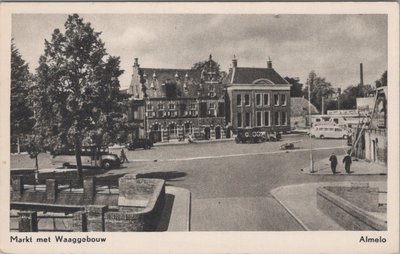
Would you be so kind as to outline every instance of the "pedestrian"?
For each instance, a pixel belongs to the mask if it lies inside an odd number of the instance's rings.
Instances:
[[[332,153],[329,159],[332,172],[334,175],[336,172],[337,162],[337,158],[335,154],[336,153]]]
[[[124,151],[124,149],[122,149],[120,154],[120,158],[122,163],[127,162],[128,163],[129,162]]]
[[[348,174],[352,173],[351,172],[350,169],[352,161],[350,154],[350,153],[349,151],[345,157],[344,157],[342,162],[345,164],[345,169]]]

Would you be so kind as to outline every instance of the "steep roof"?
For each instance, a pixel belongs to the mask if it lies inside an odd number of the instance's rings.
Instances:
[[[284,79],[272,68],[261,68],[237,67],[235,68],[234,68],[231,75],[233,75],[233,79],[232,83],[235,84],[252,84],[255,80],[262,79],[267,79],[271,81],[272,83],[277,84],[288,84],[288,82]]]
[[[302,97],[291,97],[291,116],[295,117],[298,116],[302,116],[308,114],[308,110],[309,102],[308,100]],[[316,107],[312,104],[311,105],[311,114],[319,114],[319,112]]]

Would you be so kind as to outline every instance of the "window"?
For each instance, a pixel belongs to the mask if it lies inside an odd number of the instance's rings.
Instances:
[[[152,104],[148,104],[147,106],[147,110],[153,110],[153,105]]]
[[[215,95],[215,87],[211,85],[209,87],[209,95],[210,97],[214,97]]]
[[[191,116],[196,116],[197,115],[197,111],[195,110],[191,110],[190,113]]]
[[[192,103],[191,105],[190,103],[190,109],[196,109],[196,104]]]
[[[155,112],[151,111],[149,111],[147,113],[149,118],[150,117],[154,117],[155,116]]]
[[[250,106],[250,95],[249,94],[245,94],[245,106]]]
[[[264,99],[263,97],[264,101],[263,99],[264,105],[269,105],[269,93],[266,93],[264,94],[263,95]]]
[[[276,111],[274,117],[274,124],[275,126],[279,126],[280,122],[280,112]]]
[[[270,111],[265,111],[264,114],[264,125],[266,126],[270,126]]]
[[[237,127],[242,127],[242,116],[241,112],[238,112],[237,115]]]
[[[281,105],[286,106],[286,95],[285,94],[281,94]]]
[[[158,111],[158,117],[163,117],[163,113],[165,112],[162,111]]]
[[[262,104],[261,98],[261,94],[256,94],[256,104],[257,106],[261,106]]]
[[[287,112],[283,111],[282,113],[281,111],[281,125],[285,126],[286,124],[287,126]]]
[[[209,106],[210,109],[215,109],[215,104],[214,103],[210,103]]]
[[[175,104],[169,104],[169,108],[170,110],[174,110],[175,108]]]
[[[160,110],[164,109],[164,105],[162,104],[158,104],[158,109]]]
[[[279,106],[279,94],[274,94],[274,104],[275,106]]]
[[[338,128],[335,128],[336,133],[337,132],[340,132],[342,130]]]
[[[236,103],[237,101],[237,106],[241,106],[242,105],[241,98],[241,94],[237,94],[237,99]]]
[[[261,120],[262,116],[261,111],[257,111],[256,114],[256,126],[259,127],[262,125],[262,118]]]
[[[251,122],[250,124],[251,120],[250,114],[251,113],[247,112],[245,114],[245,127],[251,127]]]

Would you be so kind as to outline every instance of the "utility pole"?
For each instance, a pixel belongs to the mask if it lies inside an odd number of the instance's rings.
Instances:
[[[313,155],[312,152],[312,145],[311,128],[311,100],[310,83],[308,86],[308,99],[309,101],[308,110],[310,129],[309,142],[310,156],[310,173],[314,173]]]

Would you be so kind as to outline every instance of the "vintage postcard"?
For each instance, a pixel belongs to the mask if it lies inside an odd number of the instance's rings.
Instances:
[[[357,253],[398,253],[399,244],[399,5],[393,3],[158,3],[0,3],[1,25],[1,153],[1,227],[0,250],[6,253]]]

